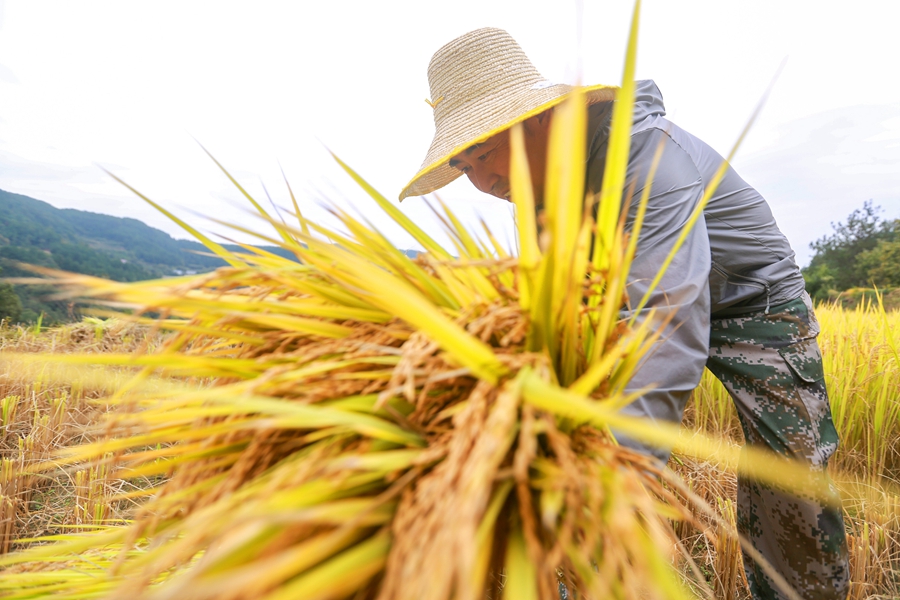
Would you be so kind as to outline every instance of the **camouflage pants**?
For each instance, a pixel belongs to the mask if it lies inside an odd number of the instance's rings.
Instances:
[[[831,416],[820,352],[816,339],[819,329],[808,295],[804,294],[801,298],[772,308],[768,314],[758,313],[730,318],[712,319],[708,368],[724,385],[734,400],[747,443],[807,463],[812,471],[824,470],[839,441]],[[839,509],[823,505],[817,501],[783,493],[769,486],[739,478],[738,487],[738,529],[804,599],[844,599],[849,588],[849,567],[843,520]],[[745,555],[744,564],[753,597],[759,599],[785,598],[753,560]]]

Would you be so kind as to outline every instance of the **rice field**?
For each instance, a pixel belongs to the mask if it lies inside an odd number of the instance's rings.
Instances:
[[[850,310],[835,306],[819,306],[816,311],[822,327],[820,338],[834,415],[843,443],[830,466],[841,486],[850,543],[853,579],[851,599],[888,598],[900,596],[900,497],[896,483],[900,457],[900,420],[897,415],[900,380],[895,332],[900,330],[900,313],[869,305]],[[0,552],[5,553],[28,546],[31,538],[66,534],[93,524],[107,524],[132,517],[141,505],[144,492],[155,490],[168,475],[124,478],[107,467],[83,467],[36,475],[22,475],[21,467],[45,462],[63,448],[88,443],[104,433],[106,412],[112,408],[100,401],[108,392],[110,381],[60,381],[59,373],[36,373],[17,361],[3,360],[0,375],[0,402],[2,406],[0,493]],[[94,320],[37,333],[23,328],[0,328],[0,356],[24,353],[117,353],[161,347],[165,336],[146,327],[115,320]],[[724,535],[713,540],[680,521],[673,524],[679,541],[693,554],[715,598],[746,598],[738,545]],[[739,444],[743,440],[731,402],[721,385],[706,373],[686,414],[684,428],[702,430]],[[733,524],[736,483],[735,474],[715,464],[677,455],[670,463],[696,493]],[[701,513],[697,517],[715,531],[717,524]]]
[[[123,518],[134,505],[117,497],[142,486],[149,487],[146,481],[111,480],[105,467],[99,466],[49,473],[27,473],[30,467],[49,462],[61,448],[77,446],[98,438],[103,432],[105,416],[110,409],[102,399],[128,375],[123,372],[118,380],[104,372],[102,380],[52,365],[36,368],[10,358],[10,354],[93,354],[155,350],[160,339],[150,329],[115,320],[86,319],[80,323],[43,331],[22,327],[0,326],[0,443],[0,552],[5,554],[27,543],[23,539],[65,533],[73,528]]]

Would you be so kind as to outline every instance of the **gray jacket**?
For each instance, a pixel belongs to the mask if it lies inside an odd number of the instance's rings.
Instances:
[[[635,389],[654,383],[658,388],[631,406],[628,412],[679,421],[685,402],[698,383],[708,355],[710,319],[762,311],[797,298],[804,292],[804,282],[787,239],[779,230],[770,209],[762,196],[730,167],[704,210],[704,219],[697,222],[648,304],[661,312],[677,311],[664,337],[640,369],[630,388]],[[633,304],[640,300],[724,158],[702,141],[665,119],[663,99],[654,81],[637,81],[634,118],[626,186],[635,183],[632,203],[626,223],[631,226],[657,145],[664,144],[663,154],[652,185],[645,220],[638,239],[638,249],[629,279],[628,294]],[[590,192],[600,192],[608,142],[611,103],[593,105],[589,112],[587,187]]]

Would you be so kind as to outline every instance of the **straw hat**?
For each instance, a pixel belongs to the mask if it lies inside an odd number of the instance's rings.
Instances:
[[[400,199],[426,194],[449,184],[462,173],[448,164],[449,159],[474,144],[478,143],[561,102],[574,87],[548,81],[539,73],[513,38],[504,29],[484,28],[465,34],[439,49],[432,58],[428,70],[431,99],[426,101],[434,110],[435,136],[419,171],[401,192]],[[597,85],[583,88],[588,103],[615,99],[615,86]]]

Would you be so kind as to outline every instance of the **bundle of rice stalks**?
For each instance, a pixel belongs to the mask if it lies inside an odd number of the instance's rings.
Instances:
[[[2,589],[13,599],[53,593],[62,597],[231,598],[515,598],[558,598],[561,585],[588,598],[677,598],[691,595],[672,563],[677,546],[668,519],[691,519],[691,512],[662,483],[668,476],[650,459],[617,446],[609,428],[648,441],[672,443],[672,432],[620,416],[616,410],[633,398],[624,391],[631,374],[662,328],[651,313],[632,323],[620,322],[627,274],[641,220],[629,238],[620,215],[631,119],[635,33],[633,29],[623,83],[618,95],[599,218],[594,219],[583,194],[586,103],[576,91],[555,113],[544,228],[539,237],[521,130],[512,130],[512,194],[518,213],[519,255],[511,258],[486,229],[485,242],[465,230],[446,205],[440,213],[456,249],[449,253],[341,162],[378,205],[428,251],[412,261],[373,227],[336,208],[344,233],[305,220],[293,196],[296,226],[271,217],[234,182],[278,233],[278,239],[260,238],[294,252],[296,262],[247,246],[247,253],[232,253],[183,224],[230,265],[211,274],[128,284],[57,273],[60,282],[98,303],[163,315],[154,323],[176,333],[156,354],[94,354],[90,362],[141,367],[139,375],[110,399],[121,407],[108,439],[66,452],[56,464],[100,460],[116,478],[167,476],[165,484],[140,492],[149,498],[128,526],[109,526],[6,557]],[[143,392],[145,382],[170,377],[168,391]]]

